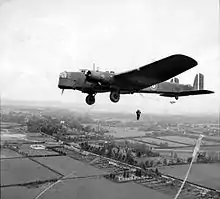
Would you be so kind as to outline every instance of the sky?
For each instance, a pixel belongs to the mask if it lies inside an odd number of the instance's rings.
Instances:
[[[97,109],[131,112],[138,108],[145,112],[160,113],[219,113],[220,89],[220,66],[219,1],[195,0],[146,0],[121,1],[115,0],[108,1],[102,0],[82,0],[78,1],[70,0],[0,0],[0,82],[1,98],[6,99],[21,100],[54,101],[84,105],[89,110]],[[130,70],[177,53],[187,55],[197,60],[198,66],[178,76],[181,83],[192,84],[195,75],[199,72],[203,73],[205,77],[205,89],[214,90],[215,94],[200,96],[193,96],[181,98],[173,105],[168,102],[172,99],[146,94],[142,98],[139,94],[129,95],[123,95],[118,103],[112,103],[109,98],[109,93],[96,95],[96,103],[92,106],[88,106],[85,102],[86,95],[77,91],[65,90],[63,96],[57,86],[59,73],[65,70],[70,71],[77,71],[81,68],[91,69],[94,62],[100,70],[112,70],[119,72]]]

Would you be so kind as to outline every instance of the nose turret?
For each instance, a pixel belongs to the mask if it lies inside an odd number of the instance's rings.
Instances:
[[[61,73],[60,73],[59,77],[58,88],[63,89],[72,89],[72,87],[70,73],[66,71],[65,71]]]

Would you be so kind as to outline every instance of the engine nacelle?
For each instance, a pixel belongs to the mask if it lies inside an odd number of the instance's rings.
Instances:
[[[87,71],[85,74],[87,82],[88,81],[97,83],[99,82],[103,84],[110,84],[112,80],[112,75],[111,77],[110,73],[105,72],[93,71]]]

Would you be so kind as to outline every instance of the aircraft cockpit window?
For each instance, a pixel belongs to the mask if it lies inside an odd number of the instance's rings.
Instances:
[[[80,72],[84,74],[88,71],[85,69],[81,69]]]
[[[65,71],[61,73],[60,72],[60,77],[63,78],[67,78],[67,72]]]

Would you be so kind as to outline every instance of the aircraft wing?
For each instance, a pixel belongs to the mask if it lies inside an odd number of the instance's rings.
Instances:
[[[167,80],[184,72],[185,71],[190,69],[197,65],[197,61],[187,56],[179,54],[177,54],[162,59],[134,70],[129,71],[122,73],[116,74],[114,77],[117,82],[119,82],[120,85],[131,88],[141,89]]]
[[[167,97],[172,97],[177,95],[178,96],[184,96],[195,95],[210,94],[215,92],[208,90],[192,90],[194,91],[190,91],[174,92],[163,92],[159,93],[161,97],[162,96]]]

